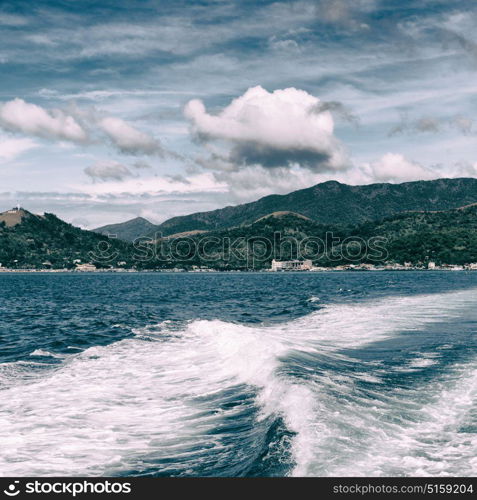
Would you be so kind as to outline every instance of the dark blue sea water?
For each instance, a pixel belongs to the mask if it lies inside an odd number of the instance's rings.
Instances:
[[[226,476],[477,475],[477,272],[333,272],[311,273],[0,274],[0,475]]]

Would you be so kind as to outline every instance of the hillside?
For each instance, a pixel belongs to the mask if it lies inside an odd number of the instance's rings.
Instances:
[[[292,212],[297,213],[323,224],[333,225],[338,224],[358,224],[368,221],[377,220],[403,212],[412,211],[425,211],[448,210],[477,202],[477,179],[469,178],[409,182],[400,184],[388,184],[388,183],[354,186],[339,183],[335,181],[330,181],[284,195],[270,195],[253,202],[236,206],[230,206],[212,211],[196,213],[172,218],[150,230],[146,235],[153,236],[156,232],[165,236],[173,234],[199,230],[210,231],[230,228],[252,223],[260,218],[276,212]],[[138,225],[137,230],[132,230],[122,233],[121,224],[115,224],[114,229],[117,235],[126,234],[123,238],[130,241],[136,237],[145,235],[144,228]],[[130,226],[131,221],[123,224]]]
[[[54,214],[34,215],[29,212],[0,214],[0,264],[10,268],[74,268],[77,262],[93,262],[98,267],[116,267],[120,261],[123,268],[156,269],[178,267],[187,269],[198,266],[222,270],[266,269],[270,267],[271,260],[310,259],[317,265],[326,267],[354,263],[382,264],[386,262],[421,264],[434,261],[438,264],[464,264],[477,262],[477,204],[472,205],[445,211],[421,211],[407,212],[374,221],[369,221],[356,225],[345,224],[335,225],[323,224],[293,212],[274,212],[260,218],[251,223],[228,229],[220,229],[202,233],[190,232],[162,238],[153,245],[147,243],[135,248],[132,244],[77,228],[60,220]],[[98,249],[107,241],[110,246],[109,252],[114,258],[108,258]],[[91,251],[100,258],[92,259]]]
[[[94,262],[99,267],[106,267],[117,264],[117,261],[126,261],[128,266],[132,264],[130,245],[122,241],[110,240],[104,236],[77,228],[61,220],[52,214],[35,215],[25,210],[15,212],[11,211],[0,214],[0,262],[3,267],[14,268],[75,268],[75,260],[84,263],[93,262],[90,251],[103,258]],[[106,240],[110,243],[112,252],[115,257],[111,262],[102,255],[98,246],[101,242]]]
[[[468,207],[436,212],[412,212],[354,226],[348,225],[325,225],[292,213],[275,216],[263,217],[251,224],[229,229],[212,231],[204,234],[182,239],[184,243],[181,248],[181,238],[161,240],[161,253],[165,256],[173,256],[172,260],[164,260],[163,265],[202,266],[220,269],[259,269],[268,268],[272,259],[284,260],[311,258],[316,265],[328,267],[338,265],[364,262],[378,264],[388,262],[420,264],[425,265],[431,260],[439,264],[461,264],[477,262],[477,205],[472,205]],[[186,251],[191,248],[199,251]]]
[[[125,241],[133,241],[138,237],[150,234],[154,232],[156,225],[141,217],[138,217],[122,223],[106,225],[93,230],[94,232],[105,235],[114,235],[118,238]]]
[[[21,223],[24,217],[27,217],[30,213],[22,209],[18,208],[19,209],[12,209],[2,213],[0,213],[0,224],[4,224],[7,227],[13,227]]]
[[[468,206],[448,211],[430,212],[422,212],[403,214],[374,223],[360,225],[350,232],[365,239],[374,236],[386,237],[389,242],[387,246],[390,259],[400,263],[409,262],[417,263],[432,260],[439,264],[461,264],[477,262],[477,205],[473,204]]]

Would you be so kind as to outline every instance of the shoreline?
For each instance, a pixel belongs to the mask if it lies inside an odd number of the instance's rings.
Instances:
[[[200,271],[194,270],[167,270],[163,269],[137,270],[122,269],[108,270],[81,271],[64,269],[0,269],[0,274],[73,274],[77,275],[94,274],[149,274],[153,273],[176,274],[202,274],[219,273],[223,274],[230,273],[256,273],[279,274],[287,273],[300,274],[312,274],[332,272],[351,272],[355,273],[370,272],[471,272],[475,272],[477,269],[436,268],[432,269],[422,268],[387,268],[365,269],[340,269],[334,268],[314,270],[298,270],[272,271],[268,269],[262,270],[217,270],[213,269]]]

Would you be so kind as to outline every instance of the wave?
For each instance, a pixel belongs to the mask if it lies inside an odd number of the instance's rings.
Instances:
[[[57,358],[63,358],[64,356],[41,349],[37,349],[31,353],[30,352],[30,356],[48,357]]]
[[[341,411],[335,415],[335,421],[330,424],[330,438],[323,443],[308,467],[308,474],[343,476],[474,476],[477,470],[476,448],[477,444],[475,407],[477,402],[477,359],[470,363],[456,366],[441,380],[407,390],[402,388],[391,391],[386,396],[375,394],[373,398],[364,400],[357,395],[355,399],[342,407]],[[328,450],[334,450],[331,457]],[[345,427],[345,432],[337,433]],[[319,455],[322,461],[317,461]]]
[[[7,381],[2,392],[0,438],[0,472],[6,476],[101,475],[304,475],[370,475],[459,474],[458,467],[475,444],[475,433],[460,431],[473,416],[476,367],[473,360],[461,365],[453,363],[429,382],[417,380],[410,385],[388,384],[389,373],[381,358],[363,358],[362,353],[405,334],[414,338],[434,324],[449,324],[472,311],[475,290],[435,295],[386,298],[374,303],[332,304],[297,320],[282,325],[252,327],[218,321],[197,320],[184,325],[166,323],[136,330],[136,337],[65,356],[60,365],[34,371],[31,363],[11,363],[0,372]],[[427,345],[418,351],[415,344],[406,361],[409,373],[395,371],[395,376],[412,377],[443,362]],[[477,472],[475,460],[468,459],[466,471]],[[446,336],[447,351],[452,351],[452,336]],[[439,436],[433,441],[427,433],[432,427]],[[33,370],[27,377],[16,377],[27,369]]]

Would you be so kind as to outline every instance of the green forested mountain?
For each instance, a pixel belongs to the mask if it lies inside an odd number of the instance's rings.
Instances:
[[[137,238],[143,236],[153,233],[157,226],[156,225],[141,217],[137,217],[123,223],[111,224],[94,229],[95,232],[108,236],[109,235],[114,235],[118,238],[125,241],[133,241]]]
[[[212,231],[205,234],[183,238],[165,238],[160,245],[164,263],[168,261],[187,267],[193,265],[223,269],[268,268],[273,257],[279,260],[311,258],[316,265],[329,266],[363,263],[382,264],[386,262],[421,264],[426,265],[430,260],[440,264],[461,264],[477,262],[477,204],[468,207],[439,212],[410,212],[372,222],[368,222],[358,225],[330,225],[322,224],[293,213],[264,217],[252,224],[224,230]]]
[[[363,224],[352,229],[351,233],[366,238],[378,235],[385,238],[389,241],[387,248],[391,259],[401,263],[408,261],[416,263],[431,260],[439,264],[461,264],[477,262],[477,203],[460,209],[437,212],[424,212],[406,213],[387,218],[379,222]]]
[[[448,210],[477,202],[477,178],[460,178],[410,182],[399,184],[386,183],[356,186],[351,186],[334,181],[330,181],[284,195],[271,195],[250,203],[234,206],[229,206],[221,209],[172,218],[157,226],[148,229],[143,222],[136,219],[124,223],[124,233],[120,224],[107,227],[111,232],[130,241],[139,236],[159,234],[168,235],[196,230],[210,231],[230,228],[252,223],[261,217],[274,212],[285,211],[292,211],[303,215],[322,224],[358,224],[368,221],[377,220],[402,212],[420,210],[424,211],[437,210]],[[97,230],[104,233],[104,227]]]
[[[0,214],[0,262],[3,267],[20,268],[75,268],[75,261],[83,263],[93,262],[99,267],[106,267],[110,265],[117,265],[117,261],[126,261],[128,265],[132,265],[130,245],[120,240],[113,240],[101,235],[75,227],[61,220],[52,214],[36,215],[22,209],[19,214]],[[105,253],[101,243],[107,241],[111,247],[109,251]],[[92,257],[91,251],[97,258]]]

